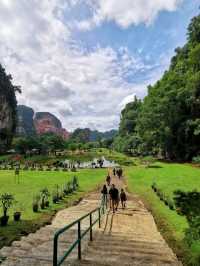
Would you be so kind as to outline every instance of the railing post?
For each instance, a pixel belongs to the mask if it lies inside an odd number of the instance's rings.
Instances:
[[[94,240],[93,239],[92,232],[92,213],[90,213],[90,241]]]
[[[56,234],[54,238],[54,242],[53,257],[53,266],[57,266],[57,258],[58,244],[58,239]]]
[[[82,222],[78,221],[78,259],[81,260],[81,223]]]
[[[101,226],[101,208],[98,209],[99,223],[99,229]]]

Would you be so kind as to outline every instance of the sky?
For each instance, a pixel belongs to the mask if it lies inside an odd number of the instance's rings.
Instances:
[[[183,46],[187,38],[186,34],[188,25],[192,17],[199,13],[200,0],[27,0],[0,0],[0,62],[13,77],[13,84],[21,86],[22,94],[17,96],[18,103],[32,107],[36,111],[47,111],[53,113],[62,121],[63,127],[70,131],[76,128],[83,128],[87,127],[104,131],[117,128],[120,120],[120,113],[125,104],[133,100],[135,95],[143,100],[147,92],[147,86],[156,82],[168,67],[175,48],[179,46]]]

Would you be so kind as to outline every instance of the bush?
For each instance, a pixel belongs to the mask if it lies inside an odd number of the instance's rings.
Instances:
[[[200,155],[192,158],[192,162],[196,164],[200,164]]]
[[[190,247],[189,257],[187,259],[187,264],[191,266],[196,266],[200,265],[200,240],[198,241],[194,241]]]
[[[32,206],[33,212],[38,212],[39,206],[40,195],[37,195],[33,197],[33,201]]]
[[[13,205],[14,201],[14,197],[13,195],[8,193],[5,193],[1,195],[0,198],[1,204],[3,211],[3,216],[7,217],[5,216],[7,216],[7,212],[9,208]]]
[[[155,193],[157,189],[157,186],[155,182],[154,182],[151,187],[152,187],[152,188],[154,191]]]
[[[175,194],[174,199],[175,204],[177,209],[182,213],[183,216],[184,214],[189,222],[193,217],[200,216],[200,192],[194,191],[190,192],[176,191],[173,193]]]
[[[169,198],[168,201],[168,205],[171,210],[174,210],[175,208],[173,200]]]

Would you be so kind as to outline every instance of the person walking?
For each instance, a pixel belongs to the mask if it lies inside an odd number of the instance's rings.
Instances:
[[[104,183],[104,185],[101,192],[103,197],[103,204],[106,204],[106,209],[107,207],[107,203],[108,199],[107,194],[108,196],[108,191],[106,186]]]
[[[110,208],[112,208],[113,212],[114,214],[116,210],[117,212],[119,201],[119,192],[117,188],[116,188],[114,184],[112,184],[110,191],[109,189],[110,201]]]
[[[114,167],[113,172],[114,177],[116,174],[116,169]]]
[[[109,172],[106,178],[107,185],[110,186],[111,178],[109,174]]]
[[[123,210],[126,206],[127,197],[125,192],[124,189],[121,189],[120,197],[122,208]]]
[[[123,172],[122,168],[119,168],[117,172],[118,178],[121,179]]]

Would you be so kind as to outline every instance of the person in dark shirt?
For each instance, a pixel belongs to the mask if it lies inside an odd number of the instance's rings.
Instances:
[[[110,190],[109,191],[111,206],[109,207],[112,207],[113,213],[116,211],[117,211],[119,202],[119,192],[117,188],[116,188],[114,184],[112,184],[112,186]]]
[[[106,209],[107,207],[107,203],[108,197],[107,199],[108,191],[106,186],[104,183],[104,185],[101,192],[103,197],[103,201],[105,205],[106,203]]]
[[[122,208],[123,210],[126,206],[127,197],[125,192],[124,189],[121,189],[120,197]]]
[[[114,167],[113,172],[114,177],[116,174],[116,169]]]
[[[107,185],[110,186],[111,178],[109,174],[108,174],[106,178]]]

